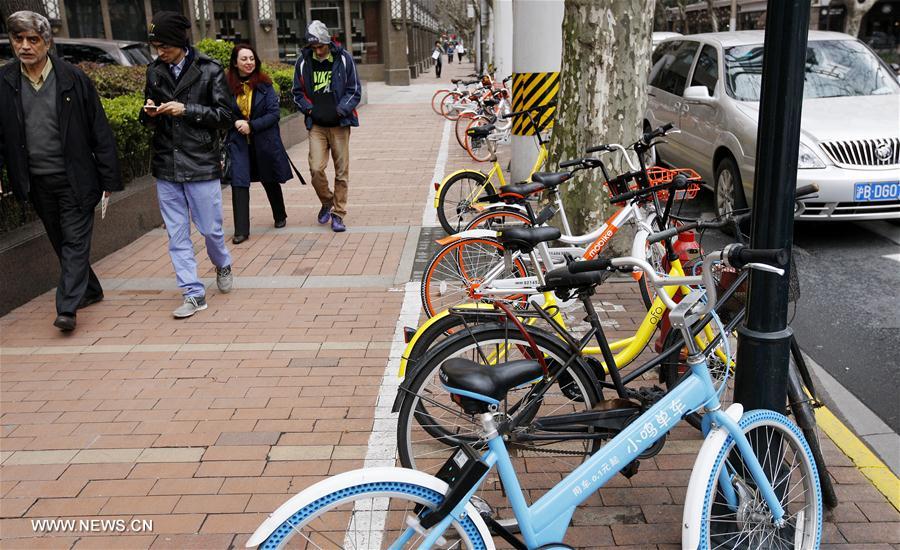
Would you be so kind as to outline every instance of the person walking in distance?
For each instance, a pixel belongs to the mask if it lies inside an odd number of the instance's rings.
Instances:
[[[463,45],[462,41],[459,41],[456,47],[456,52],[458,56],[458,62],[462,63],[463,56],[465,53],[465,49]]]
[[[434,51],[433,49],[432,57],[435,61],[435,65],[436,77],[440,78],[442,70],[442,49],[440,41],[436,41]]]
[[[231,106],[233,101],[226,82],[222,66],[192,47],[188,38],[190,21],[179,12],[161,11],[154,15],[149,34],[149,42],[158,52],[158,58],[148,66],[144,104],[139,120],[153,128],[152,146],[153,150],[152,172],[156,179],[159,205],[169,238],[169,253],[185,302],[172,313],[177,318],[185,318],[207,308],[205,284],[199,279],[190,233],[192,221],[205,239],[206,251],[215,268],[218,289],[223,293],[231,292],[233,284],[232,258],[225,244],[222,223],[221,164],[218,132],[232,127],[233,121]]]
[[[447,53],[448,63],[451,64],[453,63],[454,48],[454,44],[453,42],[449,42],[447,48]]]
[[[296,63],[293,90],[294,101],[305,117],[305,123],[309,133],[309,161],[312,183],[322,205],[316,218],[321,225],[331,222],[332,231],[341,232],[346,230],[344,219],[347,213],[347,205],[349,170],[349,146],[350,128],[359,125],[356,109],[361,97],[361,87],[354,62],[350,54],[331,40],[327,27],[321,21],[315,20],[309,24],[305,38],[307,43]],[[325,170],[327,165],[329,151],[334,162],[335,174],[334,191],[330,190]]]
[[[233,244],[239,244],[249,239],[250,227],[250,184],[254,181],[261,181],[271,207],[275,228],[285,227],[287,218],[281,184],[292,178],[290,162],[281,139],[279,125],[280,113],[278,97],[268,75],[260,69],[262,64],[251,45],[239,44],[232,49],[227,75],[228,85],[235,99],[232,109],[235,120],[226,140],[226,152],[228,160],[226,167],[226,181],[231,185],[234,220]]]
[[[65,332],[75,330],[77,310],[102,300],[104,296],[100,282],[90,266],[90,252],[95,208],[103,195],[122,190],[115,139],[96,91],[90,79],[78,68],[49,53],[52,43],[52,30],[47,17],[30,11],[17,11],[7,18],[6,28],[18,62],[7,63],[0,71],[0,166],[5,166],[14,195],[21,201],[30,200],[42,222],[61,268],[56,294],[56,316],[53,325]]]

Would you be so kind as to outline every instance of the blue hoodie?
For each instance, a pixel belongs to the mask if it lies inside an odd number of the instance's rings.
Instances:
[[[332,71],[331,84],[340,126],[359,126],[356,108],[361,98],[361,86],[355,64],[350,54],[341,47],[332,42],[330,46],[332,55],[335,60]],[[310,115],[313,107],[311,93],[313,80],[311,59],[313,54],[311,48],[304,48],[295,65],[294,83],[292,90],[295,103],[300,111],[305,115],[305,124],[308,130],[312,128],[313,122]]]

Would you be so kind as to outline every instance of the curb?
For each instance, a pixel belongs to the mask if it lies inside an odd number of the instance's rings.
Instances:
[[[865,434],[864,424],[870,425],[868,432],[873,434],[871,425],[883,425],[879,431],[888,431],[877,435],[892,435],[899,438],[866,406],[842,386],[805,352],[804,359],[811,369],[820,394],[824,394],[837,414],[825,405],[815,410],[817,425],[852,462],[859,471],[878,491],[884,495],[894,508],[900,511],[900,479],[895,473],[870,447],[865,441],[866,435],[861,436],[856,433]],[[887,451],[897,452],[898,448],[882,450],[882,456]],[[837,417],[842,416],[850,426]]]

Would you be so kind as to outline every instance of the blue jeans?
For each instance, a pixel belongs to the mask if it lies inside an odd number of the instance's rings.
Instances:
[[[192,220],[200,233],[204,236],[207,254],[213,264],[218,267],[230,266],[232,261],[231,256],[225,245],[223,229],[222,198],[219,179],[206,181],[183,183],[176,183],[157,179],[157,190],[160,209],[169,237],[169,251],[178,283],[185,297],[200,297],[205,295],[205,287],[198,277],[192,241],[190,224]]]

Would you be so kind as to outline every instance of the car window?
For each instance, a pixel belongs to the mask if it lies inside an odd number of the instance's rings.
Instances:
[[[118,64],[117,60],[110,55],[109,53],[98,47],[81,44],[61,44],[57,43],[57,49],[58,55],[70,63],[77,64],[83,62],[88,62],[104,64]]]
[[[135,44],[122,48],[122,51],[132,64],[136,66],[141,66],[148,65],[151,61],[148,50],[143,46],[139,44]]]
[[[809,41],[807,51],[804,79],[804,98],[840,97],[894,94],[900,93],[900,86],[882,62],[861,42],[854,40]],[[763,45],[750,45],[729,48],[724,54],[726,91],[730,96],[742,101],[759,101],[761,90],[763,51]]]
[[[707,88],[710,96],[714,95],[715,88],[718,78],[717,52],[714,47],[707,45],[702,49],[697,61],[690,86],[703,86]]]
[[[662,49],[666,44],[661,45],[653,55],[657,58],[651,71],[650,84],[660,89],[679,96],[683,93],[687,80],[688,73],[698,46],[697,42],[683,41],[668,43],[673,47]]]
[[[2,65],[9,61],[13,60],[15,56],[12,50],[11,44],[8,42],[0,43],[0,65]]]

